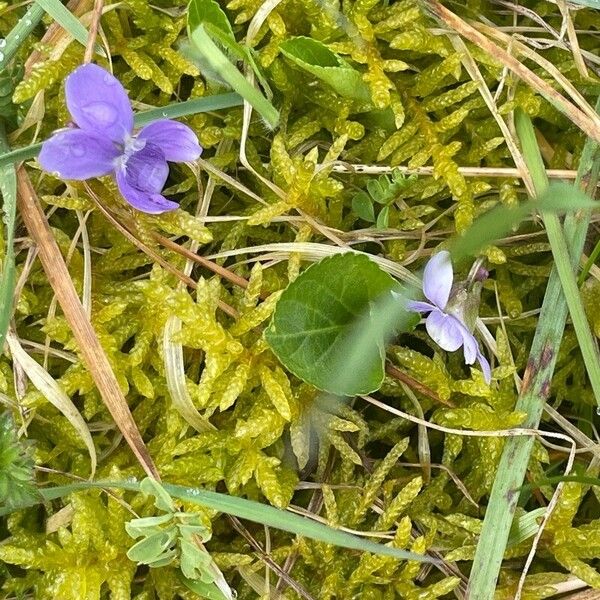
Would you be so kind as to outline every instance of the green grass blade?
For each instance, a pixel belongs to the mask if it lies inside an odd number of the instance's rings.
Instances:
[[[36,143],[28,146],[0,154],[0,168],[33,158],[38,155],[41,149],[42,143]]]
[[[84,47],[87,45],[88,31],[80,21],[62,4],[60,0],[36,0],[36,3],[47,13],[64,29],[76,40],[81,43]],[[93,47],[97,53],[106,58],[106,53],[102,47],[97,44]]]
[[[517,545],[536,534],[539,528],[538,519],[542,518],[547,509],[544,506],[527,513],[514,521],[511,530],[507,545],[507,547],[512,547]]]
[[[594,338],[591,331],[570,261],[570,255],[567,242],[557,216],[543,213],[544,222],[550,239],[556,268],[558,272],[579,346],[599,410],[600,410],[600,358]]]
[[[4,236],[5,246],[5,254],[0,277],[0,350],[4,347],[7,332],[12,313],[13,297],[15,285],[14,231],[15,225],[17,187],[16,172],[13,164],[0,167],[0,191],[3,199],[2,208],[3,214],[2,218],[4,223],[6,232]],[[0,120],[0,150],[7,150],[8,146],[4,126]]]
[[[559,221],[557,214],[576,211],[586,211],[597,207],[596,203],[582,192],[570,184],[562,183],[552,183],[546,187],[537,200],[529,200],[521,203],[515,207],[499,205],[478,218],[469,229],[464,236],[458,237],[453,241],[449,249],[453,256],[453,260],[457,262],[469,256],[476,256],[482,248],[508,234],[512,228],[533,213],[544,207],[544,214]]]
[[[600,409],[600,359],[594,339],[591,332],[579,292],[567,243],[559,220],[556,214],[545,212],[543,200],[541,204],[543,219],[551,246],[555,264],[561,283],[566,301],[593,391]],[[548,185],[548,179],[545,172],[543,162],[530,118],[523,111],[516,111],[516,125],[518,134],[522,144],[524,156],[531,174],[538,196],[546,192]],[[563,200],[569,201],[577,193],[573,188],[573,196],[566,192]],[[578,261],[579,252],[574,258]]]
[[[42,7],[34,3],[28,9],[12,30],[8,34],[5,39],[5,46],[0,52],[0,72],[6,67],[15,55],[21,45],[41,20],[44,14]]]
[[[163,107],[159,107],[140,112],[135,115],[135,126],[140,127],[155,120],[163,118],[178,118],[195,114],[213,111],[231,107],[240,106],[243,102],[241,96],[236,93],[227,93],[218,95],[196,98],[182,102],[174,103]]]
[[[165,489],[174,497],[184,501],[196,503],[244,519],[327,543],[356,550],[372,552],[402,559],[434,562],[430,558],[388,546],[371,542],[304,517],[260,503],[224,494],[169,484],[164,484]]]
[[[202,25],[189,32],[189,36],[195,47],[212,69],[238,93],[251,104],[271,128],[275,128],[279,120],[279,113],[271,103],[263,96],[259,90],[249,83],[239,70],[228,59],[213,41]]]
[[[477,549],[474,557],[469,584],[469,597],[479,600],[493,600],[512,522],[534,442],[533,438],[528,436],[516,436],[508,439],[503,452],[489,500]],[[567,316],[567,306],[557,268],[551,272],[530,354],[526,380],[514,409],[527,414],[523,427],[535,428],[539,425],[554,370]],[[590,217],[589,211],[578,211],[567,215],[564,226],[566,240],[572,252],[569,258],[573,271],[582,252]],[[592,193],[598,181],[598,143],[588,138],[579,167],[575,186],[580,187],[586,181],[586,191]],[[595,109],[600,108],[600,100]]]
[[[432,563],[437,561],[426,556],[370,541],[287,511],[253,501],[216,492],[170,484],[161,483],[165,490],[174,498],[206,507],[241,518],[319,541],[351,549],[384,555],[403,560],[411,560]],[[108,481],[85,482],[39,490],[43,499],[37,502],[32,500],[26,504],[10,509],[0,506],[0,517],[17,510],[35,505],[40,502],[53,500],[70,494],[77,491],[93,488],[104,488],[121,489],[136,492],[141,492],[140,482],[124,481]]]
[[[586,261],[578,278],[577,282],[580,287],[584,284],[591,269],[600,255],[600,240],[595,246],[593,250]]]
[[[137,113],[135,117],[135,126],[140,127],[160,118],[175,118],[242,105],[243,101],[239,95],[234,93],[228,93],[174,103],[163,107],[158,107]],[[33,158],[39,154],[42,144],[38,143],[25,147],[16,149],[10,152],[0,154],[0,167],[12,164]]]

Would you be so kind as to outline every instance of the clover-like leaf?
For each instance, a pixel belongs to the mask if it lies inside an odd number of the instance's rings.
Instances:
[[[166,559],[165,552],[172,560],[176,555],[176,553],[172,553],[170,549],[174,542],[177,536],[177,530],[174,528],[170,530],[160,531],[145,537],[130,548],[127,553],[129,559],[140,564],[151,564],[158,560]]]
[[[352,210],[362,219],[369,222],[375,222],[375,216],[373,202],[370,197],[366,192],[362,191],[356,194],[352,200]]]
[[[175,507],[171,498],[159,482],[150,478],[145,478],[140,484],[141,491],[147,495],[151,495],[155,497],[155,501],[154,503],[157,508],[166,512],[175,512]]]
[[[380,212],[377,217],[376,225],[378,229],[386,229],[389,224],[389,215],[390,207],[386,205]]]
[[[162,531],[162,525],[164,525],[173,519],[173,514],[166,514],[160,516],[135,519],[125,523],[125,528],[129,536],[133,538],[151,534]]]

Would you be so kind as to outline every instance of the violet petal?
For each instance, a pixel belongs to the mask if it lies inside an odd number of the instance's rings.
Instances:
[[[195,160],[201,155],[202,149],[199,144],[196,134],[187,126],[174,120],[164,119],[153,122],[141,129],[137,136],[140,139],[144,139],[160,148],[164,154],[166,160],[173,162],[190,162]]]
[[[125,200],[135,208],[143,212],[151,214],[159,214],[179,208],[177,203],[168,200],[160,194],[139,189],[131,185],[128,181],[125,169],[119,169],[116,174],[116,179],[118,187]]]
[[[491,384],[491,368],[489,363],[485,357],[481,352],[478,352],[477,359],[481,367],[483,374],[485,380],[487,384]]]
[[[454,316],[445,314],[441,311],[436,309],[430,313],[426,320],[426,329],[431,338],[443,349],[447,351],[456,351],[463,343],[463,326]]]
[[[408,300],[405,306],[407,310],[415,312],[424,313],[428,313],[434,310],[439,310],[434,306],[426,302],[418,301]]]
[[[38,158],[39,163],[45,171],[56,173],[62,179],[82,180],[105,175],[113,171],[115,159],[119,156],[119,151],[111,141],[106,138],[78,129],[70,129],[60,131],[44,142]]]
[[[453,271],[449,252],[445,251],[441,251],[434,255],[428,262],[424,270],[423,283],[423,291],[426,298],[436,305],[439,309],[444,310],[448,302],[453,281]]]
[[[104,136],[115,142],[122,143],[133,130],[133,113],[129,99],[125,90],[120,82],[106,70],[92,63],[79,66],[66,80],[65,89],[67,107],[76,124],[83,130]]]
[[[476,359],[479,352],[479,348],[478,343],[476,339],[472,333],[461,323],[462,332],[463,340],[463,350],[465,362],[468,366],[474,363]]]
[[[143,148],[127,157],[124,165],[128,185],[143,191],[153,193],[157,193],[161,192],[168,176],[169,168],[162,150],[158,147],[151,143],[147,143]]]

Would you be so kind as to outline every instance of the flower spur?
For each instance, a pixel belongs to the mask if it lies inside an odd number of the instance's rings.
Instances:
[[[176,209],[178,205],[164,197],[161,193],[169,173],[167,161],[176,162],[195,161],[200,155],[202,150],[194,132],[184,124],[168,119],[157,120],[147,125],[134,135],[134,115],[128,96],[122,85],[113,75],[95,64],[87,64],[79,67],[68,76],[65,85],[66,105],[76,126],[60,130],[43,143],[38,161],[44,170],[51,172],[64,179],[83,180],[113,173],[118,187],[125,200],[135,208],[146,213],[157,214]]]
[[[485,380],[489,384],[491,380],[491,371],[490,364],[481,352],[477,341],[465,323],[464,317],[457,308],[453,307],[450,301],[450,296],[453,283],[453,272],[449,252],[441,251],[433,256],[426,265],[423,278],[423,293],[429,302],[415,301],[408,301],[406,305],[407,309],[416,312],[428,314],[425,324],[429,336],[443,349],[447,351],[457,351],[462,345],[465,363],[471,365],[477,360],[481,367]]]

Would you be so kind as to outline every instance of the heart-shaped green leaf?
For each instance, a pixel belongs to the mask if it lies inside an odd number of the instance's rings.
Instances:
[[[384,342],[392,327],[382,331],[377,322],[380,316],[379,302],[399,304],[392,296],[391,290],[399,291],[399,286],[393,278],[382,270],[366,256],[353,253],[346,253],[327,258],[311,266],[287,287],[279,300],[271,322],[266,332],[266,339],[281,362],[298,377],[320,389],[340,395],[353,395],[372,392],[380,387],[384,377]],[[355,354],[353,350],[359,351],[359,359],[348,363],[346,358]],[[360,337],[360,348],[349,349]]]

